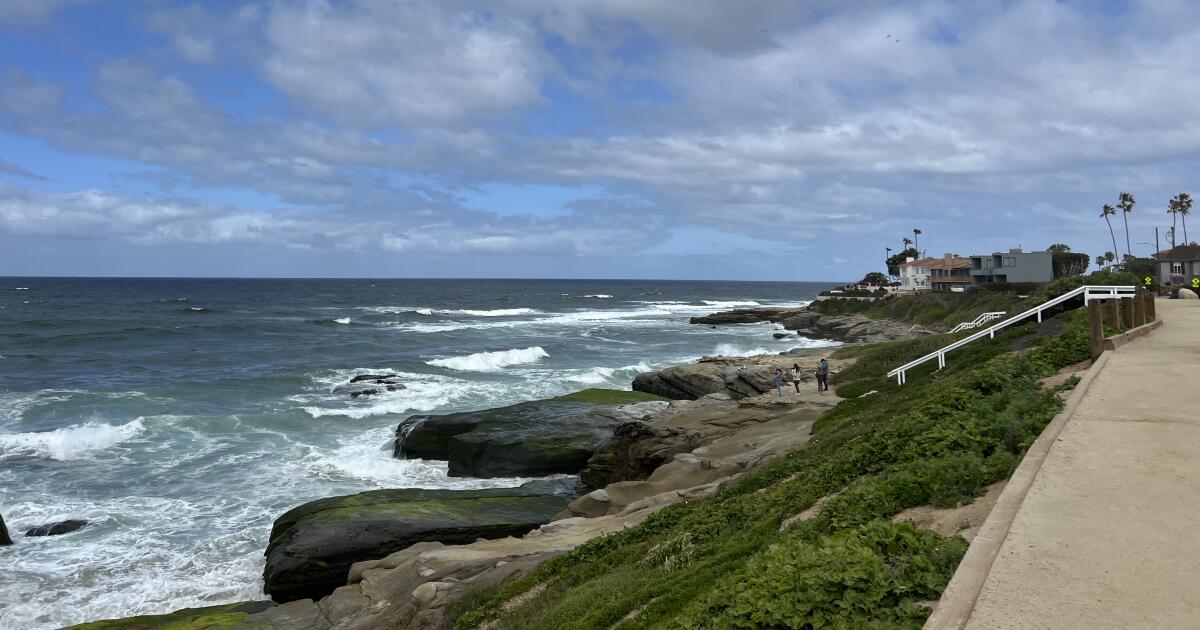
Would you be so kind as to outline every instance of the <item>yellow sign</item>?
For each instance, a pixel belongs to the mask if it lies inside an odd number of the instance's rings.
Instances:
[[[1146,276],[1144,280],[1144,282],[1147,286],[1152,285],[1153,281],[1151,276]]]
[[[1193,288],[1200,288],[1200,277],[1193,277],[1192,281],[1191,282]]]

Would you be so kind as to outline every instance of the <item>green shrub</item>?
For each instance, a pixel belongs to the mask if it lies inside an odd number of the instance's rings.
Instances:
[[[693,628],[847,628],[920,627],[929,611],[918,606],[919,601],[938,598],[968,546],[960,539],[946,539],[909,525],[877,520],[809,542],[795,537],[769,547],[733,579],[729,578],[709,597],[705,620],[686,625]]]

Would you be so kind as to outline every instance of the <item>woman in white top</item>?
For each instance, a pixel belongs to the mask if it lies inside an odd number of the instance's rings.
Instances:
[[[791,370],[792,378],[796,393],[800,393],[801,372],[801,368],[798,364],[794,364]]]

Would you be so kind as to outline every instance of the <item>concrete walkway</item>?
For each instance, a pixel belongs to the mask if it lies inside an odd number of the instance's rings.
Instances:
[[[1158,300],[1157,308],[1164,327],[1109,354],[1037,472],[988,573],[966,627],[974,629],[1033,628],[1200,628],[1200,302]]]

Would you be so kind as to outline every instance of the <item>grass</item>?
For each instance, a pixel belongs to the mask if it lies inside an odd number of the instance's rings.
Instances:
[[[972,344],[955,353],[944,371],[913,370],[905,387],[889,386],[883,376],[900,359],[926,353],[926,339],[841,350],[858,358],[856,365],[837,376],[837,386],[877,393],[844,401],[821,416],[808,445],[751,471],[707,500],[672,505],[631,529],[598,538],[548,562],[527,577],[477,595],[452,611],[455,628],[474,628],[487,621],[497,628],[601,628],[920,627],[929,611],[917,602],[938,598],[965,550],[965,542],[889,522],[890,517],[906,508],[921,505],[951,506],[973,500],[988,485],[1008,477],[1024,452],[1062,405],[1056,394],[1041,390],[1039,379],[1088,356],[1087,328],[1077,314],[1062,315],[1060,335],[1039,337],[1033,325],[1013,327],[995,339]],[[816,517],[779,530],[782,522],[834,492]],[[541,591],[506,609],[502,604],[538,586]]]
[[[590,388],[569,394],[557,397],[551,400],[581,402],[602,405],[621,405],[639,402],[656,401],[665,401],[670,399],[647,393],[632,391],[595,388]]]
[[[972,320],[982,313],[996,311],[1016,312],[1024,301],[1014,292],[1002,292],[976,289],[960,293],[926,292],[895,296],[884,300],[872,301],[831,299],[814,302],[809,308],[826,315],[863,314],[869,317],[917,324],[938,330],[949,330],[958,323]]]

